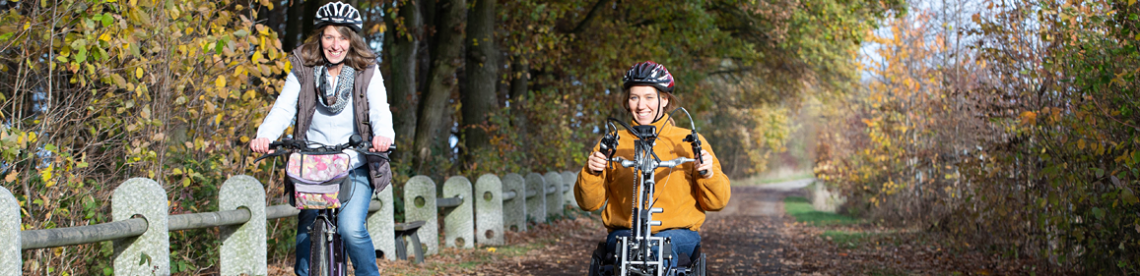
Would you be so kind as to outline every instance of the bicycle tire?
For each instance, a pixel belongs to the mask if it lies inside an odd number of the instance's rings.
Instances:
[[[330,249],[328,246],[330,244],[326,241],[328,233],[327,232],[326,222],[319,219],[311,227],[310,240],[311,248],[309,262],[310,276],[331,276],[331,271],[329,255]]]

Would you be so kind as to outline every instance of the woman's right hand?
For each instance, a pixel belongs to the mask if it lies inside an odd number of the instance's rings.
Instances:
[[[606,156],[598,150],[592,154],[588,159],[587,167],[593,172],[600,172],[604,170],[606,166]]]
[[[250,143],[250,149],[254,152],[266,154],[270,154],[274,152],[273,150],[269,149],[269,144],[272,142],[267,138],[254,138]]]

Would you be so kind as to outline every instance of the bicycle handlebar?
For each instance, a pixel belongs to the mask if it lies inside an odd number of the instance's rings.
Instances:
[[[269,144],[269,148],[275,152],[265,154],[256,159],[255,163],[263,159],[284,155],[286,153],[296,151],[312,153],[333,152],[340,152],[344,150],[352,150],[364,155],[388,159],[387,155],[396,150],[396,145],[390,145],[386,151],[378,152],[371,152],[371,143],[364,142],[359,135],[353,135],[348,143],[336,145],[325,145],[300,139],[284,139]]]

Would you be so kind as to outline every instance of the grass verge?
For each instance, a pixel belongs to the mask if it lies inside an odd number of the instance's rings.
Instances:
[[[802,197],[790,196],[785,198],[785,211],[796,219],[797,222],[803,222],[817,226],[842,225],[849,225],[860,224],[864,222],[863,220],[844,215],[818,211],[814,210],[810,202]]]

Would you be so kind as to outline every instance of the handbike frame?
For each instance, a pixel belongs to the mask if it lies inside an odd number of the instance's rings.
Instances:
[[[652,226],[660,226],[663,222],[652,220],[652,214],[665,212],[661,208],[654,208],[655,172],[656,168],[672,168],[690,162],[700,162],[700,148],[694,125],[693,134],[684,141],[694,142],[693,148],[696,159],[681,157],[671,160],[663,161],[652,151],[660,131],[651,125],[630,126],[614,118],[609,118],[609,121],[618,123],[634,134],[639,139],[634,142],[634,161],[612,156],[616,153],[617,136],[615,132],[619,129],[611,123],[606,125],[607,134],[603,141],[602,149],[609,151],[607,161],[635,170],[634,188],[638,191],[634,202],[637,204],[632,209],[631,236],[618,237],[618,245],[615,249],[616,258],[615,269],[620,271],[620,276],[635,275],[654,275],[659,276],[676,275],[677,271],[668,267],[665,261],[672,258],[672,245],[670,239],[652,236]],[[677,108],[687,113],[687,109]],[[671,260],[675,263],[680,260]]]

